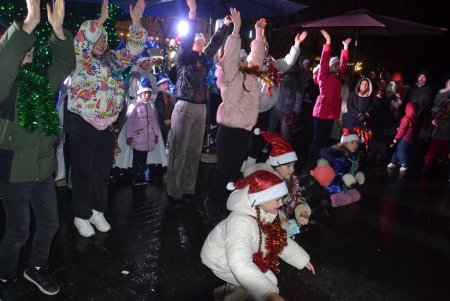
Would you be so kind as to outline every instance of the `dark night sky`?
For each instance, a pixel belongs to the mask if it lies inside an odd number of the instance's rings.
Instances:
[[[359,37],[358,42],[358,60],[363,60],[367,68],[363,68],[367,72],[375,68],[402,71],[407,79],[411,79],[422,69],[429,70],[433,78],[433,84],[438,88],[442,86],[444,78],[450,74],[450,49],[449,32],[441,36],[386,37]],[[270,26],[275,27],[342,14],[352,10],[364,8],[369,10],[373,13],[404,19],[429,25],[450,29],[450,19],[448,11],[444,6],[445,1],[430,0],[426,1],[382,0],[374,1],[362,0],[292,0],[309,6],[308,8],[288,17],[282,17],[271,20]],[[293,33],[272,32],[269,41],[271,42],[272,52],[275,56],[284,54],[293,41]],[[314,33],[309,35],[302,48],[302,54],[309,56],[320,54],[321,49],[324,39],[320,33]],[[342,46],[340,42],[344,37],[337,36],[333,40],[333,54],[338,55]],[[354,46],[350,50],[354,50]]]

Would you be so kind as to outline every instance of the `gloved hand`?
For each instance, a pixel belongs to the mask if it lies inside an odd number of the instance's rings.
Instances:
[[[365,180],[365,175],[361,172],[357,172],[355,176],[355,178],[356,182],[360,185],[364,184]]]
[[[295,235],[300,233],[300,228],[298,224],[295,219],[290,219],[285,229],[289,237],[291,237]]]
[[[356,183],[355,177],[353,175],[349,174],[345,174],[342,179],[343,179],[343,181],[346,186],[350,186]]]
[[[359,113],[358,115],[358,119],[360,122],[364,121],[365,117],[366,116],[362,113]]]

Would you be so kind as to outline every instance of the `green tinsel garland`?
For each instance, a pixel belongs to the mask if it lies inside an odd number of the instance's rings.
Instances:
[[[57,135],[61,129],[58,115],[55,109],[55,100],[49,86],[48,78],[41,73],[46,69],[42,65],[34,64],[27,64],[20,69],[18,80],[19,78],[19,89],[17,97],[18,103],[17,108],[18,122],[20,127],[24,128],[28,133],[40,128],[45,136],[50,136]]]

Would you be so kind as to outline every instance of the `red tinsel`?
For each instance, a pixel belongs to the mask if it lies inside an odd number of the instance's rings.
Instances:
[[[368,127],[366,121],[364,121],[360,127],[356,127],[354,128],[354,132],[359,136],[361,143],[363,143],[365,146],[366,151],[368,151],[368,145],[370,140],[372,139],[373,135],[371,131]]]
[[[267,70],[263,71],[261,74],[261,79],[263,80],[264,84],[267,88],[267,92],[268,96],[272,96],[272,87],[274,87],[278,88],[280,84],[281,80],[281,73],[275,61],[270,57],[264,59],[263,63],[267,68]]]
[[[287,235],[286,231],[282,228],[280,218],[277,216],[275,220],[271,223],[266,223],[255,218],[262,232],[265,236],[265,248],[267,252],[265,257],[260,244],[259,250],[252,255],[253,261],[263,273],[271,269],[275,274],[280,272],[278,256],[287,245]]]

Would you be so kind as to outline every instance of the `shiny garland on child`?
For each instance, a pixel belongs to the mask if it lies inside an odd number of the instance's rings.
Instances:
[[[354,132],[357,134],[360,139],[361,143],[365,145],[366,152],[367,150],[368,152],[369,145],[369,141],[371,140],[373,136],[372,131],[368,128],[366,120],[365,122],[364,120],[362,124],[360,127],[356,127],[354,128]]]
[[[18,78],[19,86],[17,97],[17,113],[19,126],[26,130],[28,133],[40,128],[45,136],[50,136],[57,135],[61,130],[59,118],[55,109],[55,100],[49,86],[49,81],[47,77],[41,74],[44,67],[38,64],[27,64],[20,69]]]
[[[264,59],[263,63],[267,68],[267,70],[265,70],[261,73],[261,77],[260,77],[264,84],[267,88],[267,93],[269,97],[272,96],[272,87],[274,87],[278,88],[280,84],[281,80],[281,73],[275,61],[270,57]]]
[[[256,208],[257,212],[257,217],[254,219],[257,221],[259,228],[259,250],[252,255],[253,261],[260,270],[265,273],[270,269],[275,273],[279,273],[280,271],[278,255],[280,254],[287,245],[287,235],[286,230],[282,228],[281,223],[279,216],[278,215],[272,223],[267,223],[260,220],[259,215],[259,208]],[[261,249],[262,245],[262,236],[263,232],[265,235],[265,248],[267,251],[266,257]]]

